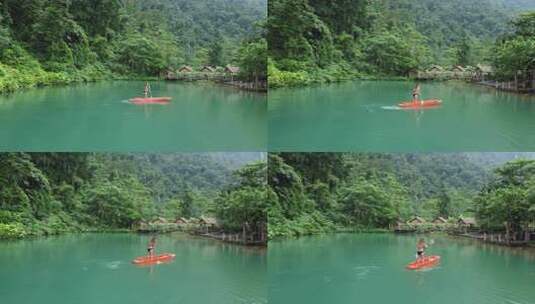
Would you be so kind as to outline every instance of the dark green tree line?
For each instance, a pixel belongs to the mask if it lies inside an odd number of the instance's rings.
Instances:
[[[278,153],[269,155],[268,183],[269,219],[269,233],[271,237],[299,235],[324,232],[340,229],[388,229],[398,221],[405,221],[416,215],[431,220],[437,217],[454,218],[461,216],[472,216],[476,212],[478,192],[492,181],[494,174],[489,170],[517,156],[511,154],[498,156],[488,155],[489,162],[482,160],[487,158],[487,154],[427,154],[329,153]]]
[[[242,168],[251,159],[242,157],[240,168],[235,174],[236,163],[229,167],[210,154],[99,154],[77,153],[2,153],[0,159],[0,239],[53,234],[69,231],[128,229],[141,221],[149,221],[161,216],[173,222],[177,218],[217,214],[232,227],[239,225],[240,221],[258,222],[265,207],[265,173],[265,162]]]
[[[150,1],[128,0],[98,0],[92,1],[70,0],[2,0],[0,6],[0,92],[13,91],[22,88],[51,84],[114,78],[156,77],[169,68],[175,69],[184,64],[197,66],[208,65],[238,64],[246,56],[238,53],[242,42],[257,38],[262,34],[254,25],[266,17],[265,1],[231,0],[203,1],[178,1],[164,0]],[[249,69],[252,64],[246,62]]]
[[[411,0],[347,1],[343,0],[329,1],[303,0],[275,0],[269,2],[268,41],[270,46],[268,68],[271,87],[299,85],[317,82],[330,82],[359,77],[388,77],[407,76],[412,70],[428,68],[432,63],[446,66],[459,65],[468,66],[491,61],[491,49],[496,37],[509,32],[508,21],[517,13],[515,4],[508,4],[501,0],[487,0],[475,2],[459,0],[436,1],[432,0],[417,1]]]

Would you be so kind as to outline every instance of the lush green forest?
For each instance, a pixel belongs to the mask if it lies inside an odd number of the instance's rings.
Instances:
[[[535,160],[519,160],[505,164],[495,170],[495,176],[480,192],[476,198],[474,208],[478,221],[483,228],[490,231],[495,230],[501,231],[505,229],[506,235],[511,236],[515,235],[515,239],[523,239],[524,235],[535,222]]]
[[[491,0],[474,1],[452,0],[440,1],[428,0],[418,1],[410,0],[348,1],[340,0],[332,1],[310,0],[275,0],[269,2],[268,38],[269,48],[268,73],[271,87],[299,85],[317,82],[330,82],[359,77],[388,77],[407,76],[410,71],[429,67],[434,64],[450,67],[454,65],[473,66],[482,63],[491,63],[497,60],[495,53],[495,41],[497,37],[507,36],[511,30],[511,21],[519,12],[531,8],[527,2],[517,1]],[[512,53],[507,53],[501,61],[512,60]],[[527,24],[520,19],[517,23]]]
[[[258,221],[265,221],[266,162],[262,155],[241,153],[235,154],[104,154],[70,153],[2,153],[0,159],[0,238],[13,238],[54,234],[71,231],[130,229],[136,223],[162,217],[172,221],[179,217],[197,217],[201,215],[212,215],[217,217],[228,230],[236,229],[246,222],[254,224]]]
[[[415,216],[419,216],[431,220],[439,216],[446,218],[457,218],[461,216],[475,216],[496,225],[501,219],[490,217],[501,212],[506,216],[509,202],[496,198],[503,210],[493,204],[488,214],[483,212],[489,202],[486,198],[502,191],[505,184],[499,182],[503,172],[516,177],[525,199],[516,210],[533,215],[535,201],[527,202],[530,193],[534,191],[535,174],[532,169],[535,162],[518,161],[504,165],[505,161],[516,159],[520,155],[514,154],[494,155],[476,154],[355,154],[333,153],[270,153],[268,178],[270,207],[269,214],[269,237],[292,236],[345,229],[387,229],[398,221],[405,221]],[[531,157],[529,153],[520,157]]]
[[[266,17],[266,0],[218,0],[195,1],[173,0],[142,1],[138,0],[97,0],[93,1],[77,0],[0,0],[0,92],[10,91],[33,86],[115,78],[137,78],[156,77],[169,68],[175,69],[184,64],[193,66],[210,65],[217,66],[233,64],[241,67],[241,77],[245,79],[265,75],[267,44],[265,40],[264,21]]]
[[[535,10],[534,12],[522,14],[513,21],[513,31],[499,39],[493,49],[493,53],[492,60],[497,72],[497,76],[505,80],[513,80],[516,76],[528,78],[526,76],[517,74],[519,73],[531,71],[532,73],[535,69],[535,42]]]

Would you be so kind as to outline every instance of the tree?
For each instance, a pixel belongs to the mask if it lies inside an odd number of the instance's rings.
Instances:
[[[264,38],[255,41],[249,42],[244,42],[238,51],[238,64],[240,68],[240,75],[243,79],[257,82],[260,80],[267,80],[267,51],[268,49],[266,40]]]
[[[497,42],[494,50],[493,61],[498,76],[507,80],[513,79],[520,71],[527,71],[535,69],[535,45],[534,25],[535,23],[535,13],[528,13],[520,16],[513,23],[514,29],[514,33]]]
[[[234,173],[238,177],[239,183],[230,187],[221,193],[216,200],[215,209],[219,219],[221,219],[226,227],[233,230],[239,230],[245,227],[249,229],[263,225],[267,222],[267,211],[268,207],[267,196],[267,164],[264,162],[260,162],[246,166]]]
[[[164,209],[167,217],[172,219],[175,220],[182,216],[183,214],[183,203],[181,200],[177,199],[172,199],[165,204]]]
[[[457,47],[457,59],[456,63],[457,65],[466,66],[470,64],[471,47],[472,43],[471,44],[470,37],[466,34],[464,34],[462,39],[459,43]]]
[[[209,50],[208,52],[208,56],[209,64],[213,66],[220,66],[224,64],[223,59],[223,50],[222,43],[219,41],[214,41],[211,45]]]
[[[281,211],[283,216],[287,218],[292,219],[304,212],[311,207],[311,201],[305,196],[303,182],[301,176],[295,172],[293,168],[285,163],[283,159],[278,155],[270,154],[268,162],[269,163],[268,172],[268,183],[273,192],[276,197],[273,201],[278,203],[278,206],[271,206]]]
[[[359,180],[355,185],[343,189],[340,195],[340,201],[345,214],[346,214],[350,223],[363,225],[369,227],[381,227],[386,228],[397,219],[394,209],[385,192],[375,185],[363,180]]]
[[[507,236],[511,239],[518,233],[527,231],[528,225],[535,220],[534,211],[535,202],[533,199],[535,180],[535,161],[520,160],[511,162],[495,170],[497,178],[487,185],[480,193],[476,201],[476,216],[485,228],[490,229],[505,229]]]
[[[437,206],[438,216],[446,218],[449,218],[452,212],[452,206],[451,199],[447,193],[447,192],[443,190],[440,195],[438,199]]]

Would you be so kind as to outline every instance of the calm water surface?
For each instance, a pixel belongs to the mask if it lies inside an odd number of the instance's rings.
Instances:
[[[175,262],[148,267],[139,267],[130,263],[133,258],[145,254],[148,236],[129,234],[90,234],[66,236],[35,240],[8,242],[0,242],[0,298],[2,303],[32,304],[37,303],[45,304],[72,303],[86,304],[103,303],[138,303],[142,304],[153,303],[205,303],[224,304],[245,303],[249,304],[267,303],[266,284],[266,258],[264,249],[235,246],[211,240],[192,238],[179,233],[159,237],[157,250],[161,252],[174,252],[177,256]]]
[[[440,83],[427,82],[422,84],[422,99],[441,98],[444,103],[441,108],[422,110],[401,110],[395,106],[401,101],[409,100],[414,83],[398,81],[361,81],[298,89],[279,89],[270,91],[268,104],[269,138],[269,151],[359,151],[406,152],[425,151],[432,152],[465,151],[535,151],[535,96],[520,95],[502,92],[483,87],[456,82]]]
[[[0,150],[5,151],[192,151],[265,151],[267,143],[266,137],[267,127],[267,95],[240,91],[232,88],[204,83],[153,82],[152,86],[153,96],[169,96],[174,99],[167,105],[134,105],[127,102],[129,98],[141,95],[144,83],[139,81],[102,82],[72,86],[39,88],[0,97]]]
[[[473,304],[535,304],[535,249],[514,249],[482,244],[471,240],[450,238],[438,236],[425,236],[429,242],[432,238],[435,244],[428,248],[428,253],[442,256],[442,262],[438,267],[424,271],[410,271],[405,269],[406,265],[414,259],[416,242],[419,236],[405,236],[386,234],[340,234],[270,242],[268,254],[268,291],[270,304],[292,303],[324,304],[353,303],[382,303]]]

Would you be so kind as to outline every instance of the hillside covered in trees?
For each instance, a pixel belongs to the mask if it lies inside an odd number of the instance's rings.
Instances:
[[[136,78],[156,76],[170,68],[177,68],[184,63],[192,66],[234,64],[242,67],[242,77],[247,78],[254,72],[259,73],[265,70],[265,53],[267,49],[262,28],[266,15],[266,0],[204,0],[200,1],[166,0],[147,1],[131,0],[97,0],[93,1],[77,0],[0,0],[0,92],[11,91],[27,87],[114,78]]]
[[[332,153],[270,153],[268,179],[269,189],[269,237],[292,236],[345,229],[387,229],[398,221],[405,221],[417,215],[430,221],[437,217],[454,218],[461,216],[474,216],[494,227],[502,225],[500,216],[507,216],[509,208],[523,214],[523,225],[527,218],[535,219],[535,201],[533,197],[535,186],[534,161],[514,160],[520,158],[533,158],[533,154],[492,154],[478,153],[456,154],[354,154]],[[502,196],[505,192],[522,197],[514,206]],[[514,161],[505,165],[505,161]]]
[[[527,1],[486,0],[476,1],[450,0],[442,1],[427,0],[419,1],[412,0],[342,1],[301,0],[297,1],[275,0],[269,2],[268,40],[270,45],[268,70],[271,87],[298,85],[316,82],[329,82],[360,77],[386,77],[407,76],[410,71],[436,64],[444,66],[460,65],[464,66],[495,62],[495,38],[508,35],[514,26],[510,23],[517,15],[532,8]]]
[[[266,163],[262,156],[256,153],[220,154],[99,154],[77,153],[2,153],[0,157],[0,233],[0,239],[56,234],[61,232],[129,229],[139,221],[150,221],[160,216],[172,221],[180,217],[190,218],[205,215],[216,216],[228,230],[239,229],[244,221],[253,224],[259,221],[265,222]]]

